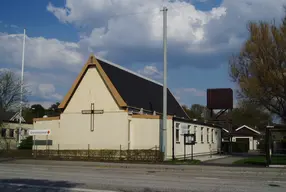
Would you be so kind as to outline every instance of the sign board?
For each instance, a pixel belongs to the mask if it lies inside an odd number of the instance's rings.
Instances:
[[[51,133],[52,132],[48,129],[44,130],[29,130],[28,134],[31,136],[42,135],[50,135]]]
[[[181,127],[181,131],[182,135],[188,134],[189,129],[188,128],[187,124],[182,124]]]
[[[196,141],[196,137],[195,134],[185,134],[185,140],[184,138],[185,142],[185,145],[195,145]]]
[[[82,114],[103,114],[104,112],[104,110],[82,110]]]

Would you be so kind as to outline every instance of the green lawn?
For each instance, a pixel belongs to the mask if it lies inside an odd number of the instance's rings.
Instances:
[[[186,165],[196,165],[201,163],[201,161],[199,160],[193,159],[195,160],[170,160],[165,162],[169,164]]]
[[[233,162],[233,164],[240,165],[266,165],[266,160],[265,156],[259,156],[255,157],[252,157],[244,159],[243,159]],[[286,156],[273,156],[272,159],[272,164],[277,164],[286,165]]]

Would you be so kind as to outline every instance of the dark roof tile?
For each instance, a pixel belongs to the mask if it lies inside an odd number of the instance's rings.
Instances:
[[[98,61],[109,78],[121,96],[128,106],[134,107],[139,109],[142,108],[146,110],[153,111],[160,113],[162,113],[163,109],[163,104],[162,100],[163,96],[163,86],[160,84],[148,79],[141,77],[122,68],[114,65],[108,62],[101,59],[97,58]],[[189,119],[185,112],[170,91],[168,89],[167,100],[167,111],[168,115],[175,115],[178,117]]]

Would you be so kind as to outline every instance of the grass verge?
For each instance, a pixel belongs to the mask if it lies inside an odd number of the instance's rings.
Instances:
[[[201,161],[199,160],[193,159],[195,160],[171,160],[164,162],[168,164],[183,165],[197,165],[201,163]]]
[[[264,156],[255,156],[257,157],[252,157],[244,159],[243,159],[233,162],[233,164],[238,165],[261,165],[265,166],[266,164],[266,157]],[[284,156],[272,156],[271,160],[271,164],[273,164],[286,165],[286,157]]]

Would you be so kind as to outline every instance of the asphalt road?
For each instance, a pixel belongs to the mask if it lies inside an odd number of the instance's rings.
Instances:
[[[89,163],[58,162],[34,161],[19,162],[4,162],[0,163],[0,192],[68,192],[72,191],[77,192],[107,192],[106,190],[112,191],[137,192],[157,192],[162,191],[179,192],[183,191],[198,192],[286,192],[286,168],[253,168],[231,167],[197,166],[140,165],[128,166],[119,164],[107,166],[109,164]]]

